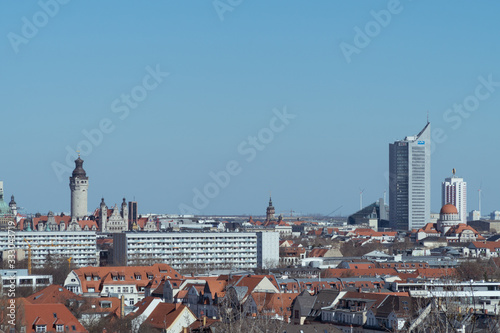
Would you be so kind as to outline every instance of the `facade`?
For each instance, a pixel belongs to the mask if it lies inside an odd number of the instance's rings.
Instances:
[[[62,232],[67,231],[98,231],[97,221],[88,219],[76,221],[69,216],[61,215],[56,215],[50,211],[47,215],[38,215],[34,217],[25,218],[21,219],[18,225],[18,229],[22,231],[58,231]]]
[[[84,161],[79,157],[75,162],[75,168],[70,178],[71,202],[71,218],[77,220],[81,220],[86,217],[88,213],[87,209],[88,187],[88,178],[85,171],[82,166]]]
[[[389,216],[392,227],[399,230],[410,230],[414,228],[421,228],[430,222],[430,203],[431,199],[430,186],[431,169],[430,171],[431,155],[431,129],[429,121],[419,134],[415,136],[408,136],[403,140],[395,142],[389,145],[389,191],[390,209]]]
[[[98,264],[98,253],[96,243],[96,232],[90,231],[86,231],[72,232],[68,231],[64,232],[52,231],[37,231],[33,232],[17,232],[14,244],[14,249],[23,249],[27,254],[31,246],[31,253],[32,265],[34,268],[44,266],[48,253],[55,258],[72,259],[71,263],[79,267],[86,266],[94,266]],[[9,237],[8,232],[0,232],[0,252],[13,248],[9,246]]]
[[[493,211],[490,215],[490,219],[495,221],[499,221],[500,219],[500,211],[496,210],[497,211]]]
[[[476,221],[481,220],[481,212],[477,210],[472,210],[469,214],[469,221]]]
[[[3,290],[0,289],[0,294],[7,295],[8,293],[8,289],[14,284],[18,288],[30,288],[33,290],[43,287],[47,287],[53,283],[53,275],[29,275],[27,269],[7,269],[5,270],[0,270],[1,285]]]
[[[447,204],[451,204],[456,207],[458,211],[460,223],[467,223],[467,183],[463,181],[463,178],[459,178],[455,176],[455,169],[453,169],[453,176],[449,178],[446,178],[442,185],[442,206]]]
[[[87,297],[110,297],[123,298],[126,306],[132,306],[145,297],[145,290],[152,284],[157,284],[166,279],[178,279],[182,276],[167,264],[156,264],[151,266],[145,266],[123,267],[116,266],[110,267],[81,267],[70,272],[64,282],[64,287],[73,293]]]
[[[17,208],[16,204],[14,200],[14,196],[12,196],[9,205],[4,200],[3,181],[0,181],[0,229],[7,230],[9,222],[17,222],[16,217],[17,219]]]
[[[258,267],[263,268],[273,268],[278,266],[279,262],[279,232],[257,232],[257,261]]]
[[[180,269],[185,267],[216,268],[252,269],[258,267],[258,248],[265,249],[272,248],[268,243],[276,241],[276,248],[278,248],[277,236],[257,236],[257,233],[200,233],[196,232],[190,233],[174,233],[152,232],[142,233],[127,232],[114,235],[113,241],[114,247],[114,263],[125,266],[146,260],[162,261],[169,264],[175,269]],[[272,253],[261,256],[262,260],[275,257]],[[258,237],[261,237],[261,242],[258,242]]]
[[[112,209],[108,209],[104,201],[104,198],[102,198],[99,208],[94,215],[97,215],[98,223],[99,223],[101,232],[111,233],[124,232],[129,230],[129,209],[128,209],[126,200],[124,197],[120,210],[116,204]]]

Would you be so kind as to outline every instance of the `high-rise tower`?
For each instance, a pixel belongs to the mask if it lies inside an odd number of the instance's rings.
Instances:
[[[71,215],[72,219],[80,220],[87,216],[88,211],[87,210],[88,186],[88,178],[85,171],[82,166],[84,161],[79,157],[75,162],[75,169],[73,170],[72,177],[70,177],[71,201]]]
[[[447,204],[451,204],[456,207],[459,215],[460,223],[467,224],[467,183],[462,180],[464,179],[455,176],[456,171],[457,170],[453,169],[453,176],[449,178],[446,178],[442,185],[442,206]]]
[[[422,228],[425,224],[430,222],[430,193],[431,133],[431,129],[429,121],[419,134],[415,136],[408,136],[403,140],[395,142],[389,145],[389,184],[390,222],[392,227],[399,230],[408,230]]]

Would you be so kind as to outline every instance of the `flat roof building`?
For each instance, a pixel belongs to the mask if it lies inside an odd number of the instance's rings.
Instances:
[[[279,262],[278,248],[279,244],[277,232],[265,232],[265,236],[258,233],[203,233],[195,232],[191,233],[163,232],[126,232],[113,235],[114,251],[114,264],[128,266],[150,260],[167,263],[175,269],[180,269],[188,267],[211,268],[255,269],[273,261]]]
[[[72,258],[72,264],[78,267],[89,266],[96,266],[98,263],[98,254],[96,242],[96,232],[88,231],[63,232],[51,231],[25,232],[21,231],[16,233],[14,238],[6,232],[0,232],[0,251],[5,251],[11,249],[23,249],[27,254],[29,248],[28,243],[31,247],[31,258],[33,268],[42,267],[45,263],[47,255],[50,253],[53,258],[62,258],[67,259]],[[8,242],[13,240],[13,244]]]
[[[395,142],[389,145],[389,214],[391,226],[396,229],[402,230],[420,229],[430,222],[430,182],[431,172],[430,168],[431,158],[431,131],[429,121],[419,134],[415,136],[408,136],[403,140]]]

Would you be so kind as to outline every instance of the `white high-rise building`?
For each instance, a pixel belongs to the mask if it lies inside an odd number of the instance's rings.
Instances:
[[[419,134],[415,136],[408,136],[403,140],[395,142],[389,146],[389,216],[392,227],[399,230],[409,230],[423,228],[426,224],[430,222],[430,203],[431,197],[430,186],[431,140],[431,132],[429,121]]]
[[[453,169],[453,176],[445,179],[445,180],[442,184],[442,206],[449,204],[454,205],[457,209],[461,223],[467,224],[467,183],[463,181],[463,178],[455,177],[455,169]]]

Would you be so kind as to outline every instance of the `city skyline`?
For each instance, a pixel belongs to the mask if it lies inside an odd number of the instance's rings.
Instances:
[[[293,1],[287,4],[246,2],[222,14],[210,4],[123,4],[116,2],[104,4],[90,1],[83,4],[72,2],[62,5],[29,33],[38,12],[47,11],[35,3],[2,3],[0,26],[4,64],[0,65],[4,132],[4,150],[0,178],[4,183],[6,199],[14,193],[17,204],[31,212],[70,211],[69,178],[79,149],[89,179],[88,210],[97,208],[103,196],[111,206],[124,198],[138,202],[139,213],[181,213],[181,205],[190,206],[204,214],[264,214],[270,190],[277,213],[329,214],[337,208],[345,216],[358,210],[360,188],[366,205],[389,193],[387,145],[424,126],[428,111],[435,143],[432,155],[431,212],[439,212],[441,204],[441,183],[453,168],[468,182],[468,210],[478,209],[477,190],[482,189],[482,215],[500,208],[496,192],[500,181],[493,176],[498,164],[493,145],[499,138],[496,128],[500,115],[495,111],[500,102],[500,73],[495,72],[500,51],[495,32],[500,25],[492,9],[500,4],[432,5],[419,2],[401,2],[398,8],[389,8],[387,2],[374,2],[306,5]],[[193,203],[195,193],[214,181],[214,174],[221,184],[206,206],[198,210]],[[376,21],[380,32],[364,32]],[[231,175],[228,184],[219,176],[224,171]],[[393,13],[383,18],[380,13]]]

